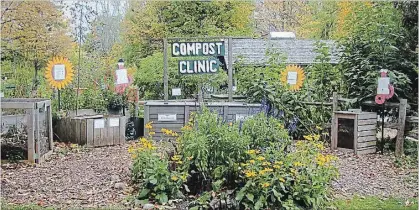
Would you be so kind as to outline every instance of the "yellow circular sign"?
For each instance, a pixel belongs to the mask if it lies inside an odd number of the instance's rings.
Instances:
[[[305,76],[304,71],[301,67],[294,65],[290,65],[286,67],[286,68],[281,74],[281,81],[284,85],[288,86],[290,90],[294,91],[298,90],[302,87]]]
[[[72,80],[74,75],[71,62],[66,58],[60,57],[56,57],[49,61],[49,62],[46,68],[45,75],[46,78],[50,85],[54,88],[61,89],[67,86]]]

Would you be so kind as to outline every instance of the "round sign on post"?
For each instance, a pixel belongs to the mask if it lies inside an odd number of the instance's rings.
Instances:
[[[299,90],[302,86],[305,78],[304,70],[300,67],[295,65],[290,65],[286,67],[286,69],[281,74],[281,81],[284,85],[288,85],[289,89],[293,91]]]
[[[60,57],[56,57],[49,61],[49,62],[46,68],[45,75],[46,78],[51,87],[55,88],[59,90],[66,87],[69,83],[70,84],[73,78],[74,74],[71,62],[66,58]]]

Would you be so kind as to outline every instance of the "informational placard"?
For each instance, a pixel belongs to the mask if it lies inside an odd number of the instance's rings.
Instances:
[[[109,126],[112,127],[119,127],[119,118],[110,118],[109,121]]]
[[[388,77],[383,77],[385,78],[380,78],[378,79],[378,83],[377,94],[389,94],[390,92],[389,88],[390,82],[390,78]]]
[[[63,64],[56,64],[55,66],[54,64],[53,71],[53,76],[54,80],[60,81],[58,80],[64,80],[65,78],[66,73],[65,70],[65,65]]]
[[[127,71],[126,69],[119,69],[117,70],[116,71],[116,76],[117,80],[116,83],[117,85],[124,84],[128,84],[129,82]]]
[[[94,128],[104,128],[105,124],[105,120],[103,119],[95,119],[94,122]]]
[[[235,86],[233,86],[232,89],[232,91],[237,91],[237,87]]]
[[[172,56],[175,57],[202,56],[224,56],[225,54],[225,48],[224,41],[218,41],[214,42],[176,42],[172,43]]]
[[[244,114],[237,114],[235,115],[236,119],[236,123],[238,121],[243,121],[247,119],[252,117],[254,115]]]
[[[298,73],[296,72],[291,72],[293,71],[289,72],[288,71],[287,80],[287,84],[293,85],[297,84],[297,77]]]
[[[158,114],[158,121],[176,121],[177,119],[177,115],[175,114]]]
[[[173,88],[172,91],[172,96],[181,96],[181,88]]]

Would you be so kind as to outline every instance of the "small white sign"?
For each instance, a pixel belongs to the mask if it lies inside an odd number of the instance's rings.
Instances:
[[[127,72],[127,70],[125,69],[118,69],[120,70],[116,70],[116,75],[117,79],[116,83],[117,85],[121,84],[125,84],[129,83]]]
[[[232,89],[232,91],[237,91],[237,87],[235,86],[233,86]]]
[[[287,79],[287,83],[291,85],[293,85],[297,84],[297,72],[288,72]]]
[[[242,120],[243,121],[247,119],[252,117],[252,115],[244,114],[236,114],[236,121],[238,121]]]
[[[55,80],[64,80],[65,78],[65,73],[66,75],[65,69],[65,65],[61,64],[56,64],[58,65],[54,65],[53,69],[54,75],[53,73],[54,79]]]
[[[181,89],[179,88],[173,88],[172,91],[172,96],[180,96],[181,94]]]
[[[110,118],[109,121],[109,126],[112,127],[118,127],[119,125],[119,118]]]
[[[378,83],[377,94],[388,94],[390,93],[389,86],[390,82],[390,78],[388,77],[383,77],[385,78],[380,78],[378,79]]]
[[[177,119],[177,115],[175,114],[158,114],[158,121],[176,121]]]
[[[94,128],[104,128],[105,122],[105,120],[103,119],[95,119],[94,122]]]

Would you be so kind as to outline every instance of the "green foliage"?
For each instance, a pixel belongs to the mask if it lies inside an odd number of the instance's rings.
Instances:
[[[240,204],[251,209],[259,209],[279,207],[290,209],[297,207],[308,207],[312,209],[323,209],[328,201],[328,191],[327,184],[337,176],[337,169],[330,164],[334,157],[327,155],[322,155],[323,144],[318,142],[319,136],[317,135],[307,136],[309,141],[298,142],[295,151],[288,153],[284,151],[287,148],[274,143],[261,154],[254,150],[249,150],[246,162],[242,163],[242,178],[245,182],[245,186],[241,188],[236,197]]]
[[[357,98],[360,102],[368,99],[373,100],[376,94],[376,85],[380,69],[388,69],[390,78],[395,88],[395,98],[407,98],[412,101],[416,94],[412,93],[412,79],[417,77],[417,56],[408,56],[414,53],[411,49],[407,49],[405,44],[408,40],[405,39],[405,31],[401,26],[401,13],[389,2],[376,2],[372,8],[356,5],[358,9],[353,12],[353,18],[346,24],[351,25],[352,30],[350,36],[343,38],[341,42],[344,49],[341,61],[347,83],[349,98]]]
[[[382,210],[413,210],[418,209],[417,199],[411,198],[407,199],[387,198],[382,198],[370,196],[366,197],[355,196],[354,198],[348,199],[336,199],[333,203],[338,209],[345,210],[369,209]]]
[[[157,153],[155,149],[156,149],[149,140],[142,138],[138,145],[131,146],[129,150],[134,160],[132,170],[132,179],[139,189],[138,199],[143,199],[154,198],[161,204],[167,203],[169,199],[177,198],[181,196],[180,187],[185,178],[182,180],[180,175],[175,171],[169,171],[169,160],[167,156]]]
[[[243,123],[242,130],[242,134],[248,136],[252,139],[250,146],[252,148],[264,148],[268,146],[272,142],[279,142],[287,146],[290,142],[289,141],[288,131],[284,129],[283,123],[272,117],[268,117],[263,113],[261,113],[256,116],[248,119]]]

